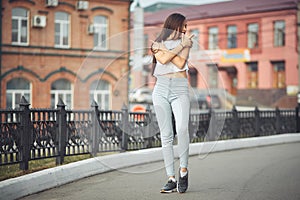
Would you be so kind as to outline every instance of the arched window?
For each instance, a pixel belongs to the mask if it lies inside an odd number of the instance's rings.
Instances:
[[[57,104],[59,100],[60,97],[68,108],[72,108],[73,106],[73,102],[72,87],[71,83],[68,80],[64,79],[59,79],[52,83],[51,88],[51,93],[50,91],[51,97],[51,106],[52,108],[56,107]]]
[[[110,90],[111,86],[107,81],[103,80],[97,80],[93,82],[92,83],[90,87],[90,99],[91,101],[94,100],[98,103],[100,109],[102,109],[107,110],[111,108],[111,97]]]
[[[24,96],[29,103],[31,100],[31,85],[29,81],[23,78],[15,78],[7,82],[6,89],[6,107],[9,108],[14,108],[19,107],[19,104],[22,96]]]
[[[103,16],[95,16],[94,19],[94,46],[100,49],[105,50],[106,50],[108,45],[107,46],[108,30],[108,22],[107,17]]]
[[[69,14],[68,14],[64,12],[56,12],[55,15],[55,47],[62,48],[67,48],[70,46],[69,43],[70,37],[69,39],[70,30],[69,26],[70,26]]]
[[[28,30],[29,32],[28,25],[28,17],[29,15],[27,10],[23,8],[15,8],[13,9],[12,10],[12,44],[21,45],[28,45],[29,35]]]

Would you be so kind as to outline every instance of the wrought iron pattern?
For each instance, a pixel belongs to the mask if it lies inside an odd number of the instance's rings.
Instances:
[[[91,119],[91,112],[89,111],[72,111],[68,110],[67,113],[67,124],[66,151],[66,155],[78,155],[88,153],[90,152],[91,132],[91,129],[93,125]]]
[[[129,148],[130,150],[141,149],[160,146],[160,141],[159,130],[156,118],[151,111],[149,111],[145,113],[141,112],[130,112],[129,114],[128,127],[128,136],[129,134],[128,140]]]
[[[20,161],[19,153],[20,145],[20,132],[21,128],[20,123],[20,111],[16,110],[1,110],[0,113],[0,123],[1,121],[0,128],[0,165],[11,164],[16,163]]]
[[[1,123],[0,130],[0,165],[19,163],[24,163],[30,160],[53,157],[59,158],[58,164],[63,162],[63,157],[72,155],[87,154],[95,155],[100,152],[115,151],[134,150],[146,148],[157,147],[161,145],[159,129],[155,115],[149,108],[144,112],[128,112],[128,108],[124,107],[121,111],[109,111],[98,110],[97,104],[92,110],[65,110],[63,104],[57,109],[29,109],[29,105],[25,104],[23,110],[0,110],[0,119]],[[253,111],[238,111],[234,108],[230,111],[221,111],[209,110],[191,114],[190,117],[189,132],[191,142],[200,142],[210,140],[215,140],[278,134],[283,133],[295,133],[300,128],[298,108],[295,110],[258,110],[257,108]],[[25,150],[29,152],[30,155],[28,159],[23,155],[27,156]]]
[[[278,133],[276,131],[276,112],[274,111],[260,111],[259,114],[259,129],[260,135],[265,136],[274,134]]]
[[[122,113],[121,111],[103,111],[101,110],[98,117],[97,116],[97,120],[100,126],[99,137],[99,151],[105,152],[106,151],[117,151],[121,150],[120,147],[120,142],[122,139],[122,131],[121,127]]]
[[[57,155],[56,144],[55,145],[56,137],[56,122],[57,110],[43,109],[44,110],[38,109],[32,109],[31,112],[32,132],[31,137],[32,135],[31,144],[31,159],[37,159],[44,158],[53,157]]]
[[[239,137],[250,137],[255,136],[256,132],[255,127],[255,112],[251,111],[240,111],[242,112],[238,112],[238,116],[239,132]]]
[[[196,142],[203,141],[206,136],[208,130],[210,118],[210,114],[208,113],[201,113],[197,114],[191,114],[190,117],[189,130],[190,134],[190,138],[191,142]]]
[[[280,133],[293,133],[297,132],[297,128],[296,119],[295,121],[296,115],[295,110],[280,110],[280,116],[278,120],[279,125],[279,129]]]
[[[216,116],[221,116],[221,118],[223,121],[223,126],[222,131],[220,137],[220,139],[230,139],[235,137],[234,134],[234,125],[235,127],[234,117],[232,112],[221,112]]]

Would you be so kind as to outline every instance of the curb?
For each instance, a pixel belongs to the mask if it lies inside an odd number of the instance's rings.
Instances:
[[[1,195],[0,200],[3,196],[7,200],[16,199],[48,189],[72,182],[80,179],[98,174],[107,172],[136,165],[144,164],[163,160],[161,148],[152,148],[148,149],[135,151],[92,158],[44,170],[36,172],[26,175],[6,180],[0,182],[0,193]],[[190,148],[189,152],[190,156],[199,155],[206,155],[210,153],[224,151],[241,149],[246,148],[250,148],[262,146],[280,144],[300,141],[300,133],[294,133],[292,134],[286,134],[271,136],[266,136],[251,138],[236,139],[216,141],[197,143],[190,144]],[[175,146],[174,150],[176,158],[178,156],[177,149]]]

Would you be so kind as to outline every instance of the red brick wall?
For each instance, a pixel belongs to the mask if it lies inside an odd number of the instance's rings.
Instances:
[[[259,48],[250,50],[251,62],[258,62],[258,89],[273,89],[273,70],[271,61],[285,61],[285,70],[286,86],[298,86],[298,76],[297,65],[298,61],[297,42],[297,14],[295,9],[289,10],[281,10],[269,12],[263,12],[247,14],[232,15],[202,19],[198,19],[188,20],[188,29],[198,29],[200,34],[199,37],[200,50],[208,50],[208,28],[214,26],[218,27],[219,30],[218,41],[219,50],[223,50],[227,49],[227,25],[236,25],[238,34],[237,39],[238,44],[236,48],[247,48],[247,25],[250,23],[259,23]],[[248,89],[247,70],[247,66],[245,62],[224,63],[219,60],[210,59],[212,60],[208,62],[213,62],[222,67],[230,67],[234,66],[237,70],[237,90],[243,90]],[[277,20],[285,20],[285,46],[279,47],[274,47],[273,42],[273,23]],[[209,79],[207,71],[204,69],[205,63],[200,60],[190,60],[193,65],[198,66],[199,73],[198,82],[198,88],[205,88],[206,85],[204,81]],[[145,28],[145,32],[153,39],[161,29],[156,27],[162,27],[162,24],[152,25]],[[230,92],[231,85],[231,81],[226,73],[222,72],[221,76],[223,80],[219,82],[219,86],[226,89]],[[157,28],[150,28],[154,26]],[[220,85],[222,81],[224,82]]]
[[[122,77],[128,70],[128,44],[127,35],[130,0],[89,0],[89,6],[88,10],[82,11],[78,11],[75,5],[77,1],[73,0],[59,0],[60,4],[56,7],[45,7],[44,1],[41,0],[32,2],[20,0],[18,1],[2,1],[3,7],[2,13],[3,19],[2,47],[3,55],[2,53],[1,106],[2,108],[6,107],[6,83],[13,78],[22,77],[31,82],[32,88],[32,99],[30,101],[32,107],[50,107],[50,95],[51,83],[61,78],[65,78],[73,84],[74,90],[73,100],[74,102],[74,108],[86,108],[90,106],[89,95],[89,87],[93,80],[98,80],[102,78],[110,83],[112,87],[111,94],[113,102],[111,104],[113,109],[120,109],[123,103],[127,103],[127,79]],[[29,45],[25,47],[11,45],[11,10],[16,7],[21,7],[26,8],[29,12]],[[107,51],[93,52],[93,36],[87,33],[87,27],[93,20],[95,15],[103,15],[108,17],[108,32],[109,42]],[[58,11],[67,12],[70,16],[70,48],[66,49],[54,48],[54,13]],[[47,25],[43,28],[37,28],[31,27],[32,19],[33,15],[45,15],[47,18]],[[122,86],[117,88],[119,90],[118,97],[114,95],[117,83]],[[103,69],[106,73],[100,73],[98,69]],[[93,9],[97,7],[105,8],[103,9]],[[96,55],[98,58],[91,58]]]

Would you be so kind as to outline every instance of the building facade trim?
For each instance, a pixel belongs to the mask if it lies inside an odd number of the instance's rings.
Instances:
[[[59,73],[64,72],[70,74],[75,77],[77,77],[80,81],[84,83],[88,81],[89,79],[95,75],[100,74],[105,74],[112,78],[113,80],[117,81],[118,79],[116,76],[109,72],[104,70],[102,68],[90,73],[86,78],[83,78],[79,76],[71,70],[67,69],[66,67],[62,67],[57,70],[55,70],[46,75],[45,78],[41,78],[38,74],[31,70],[23,66],[18,66],[15,68],[11,69],[8,71],[2,74],[2,75],[0,78],[0,80],[2,80],[7,76],[13,73],[18,72],[25,72],[30,74],[37,79],[42,82],[46,82],[49,78],[56,74],[61,74]]]
[[[9,51],[2,51],[2,54],[5,55],[24,55],[41,56],[51,56],[70,57],[74,57],[85,58],[85,57],[94,58],[109,59],[122,60],[126,58],[123,56],[118,57],[112,56],[95,55],[91,55],[87,56],[87,55],[69,54],[53,53],[43,53],[27,52]]]
[[[91,8],[91,11],[102,10],[109,12],[111,14],[115,13],[114,12],[114,11],[108,8],[102,6],[98,6],[98,7]]]
[[[59,5],[65,5],[75,10],[76,10],[76,9],[75,5],[69,4],[71,3],[63,2],[59,2]]]
[[[12,3],[16,1],[27,2],[33,4],[31,5],[35,5],[35,2],[31,0],[9,0],[10,3]]]
[[[95,49],[91,49],[77,48],[60,48],[49,46],[37,46],[33,45],[27,46],[23,46],[8,44],[4,44],[1,46],[6,47],[15,47],[30,48],[34,49],[35,48],[47,50],[59,50],[66,51],[64,50],[73,51],[82,51],[91,52],[91,51],[107,53],[124,53],[124,51],[114,50],[109,49],[107,50],[100,50],[95,47]]]

